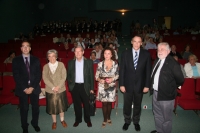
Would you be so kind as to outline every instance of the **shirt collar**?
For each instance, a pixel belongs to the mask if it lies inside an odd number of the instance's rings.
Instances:
[[[82,55],[82,58],[80,62],[81,63],[83,62],[84,57]],[[76,62],[79,62],[77,59],[76,58]]]
[[[27,55],[22,54],[24,61],[26,56],[27,58],[28,56],[28,60],[30,60],[30,55],[31,54]]]

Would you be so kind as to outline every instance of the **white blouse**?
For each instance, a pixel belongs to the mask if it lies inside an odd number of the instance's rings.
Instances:
[[[50,69],[52,73],[53,74],[54,74],[58,66],[58,61],[57,61],[53,64],[49,62],[48,64]]]

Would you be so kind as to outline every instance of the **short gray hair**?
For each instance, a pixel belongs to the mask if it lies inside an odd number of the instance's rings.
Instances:
[[[76,48],[81,48],[82,51],[84,51],[84,48],[81,46],[79,45],[75,47],[74,50],[74,52]]]
[[[58,55],[58,54],[57,50],[53,49],[51,49],[47,51],[47,57],[48,59],[48,55],[52,53],[54,53],[57,59]]]
[[[158,44],[158,46],[162,45],[166,46],[166,47],[170,52],[171,49],[168,43],[166,42],[162,42]]]

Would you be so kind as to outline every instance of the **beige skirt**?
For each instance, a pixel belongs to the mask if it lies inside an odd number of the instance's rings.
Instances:
[[[46,91],[46,112],[49,114],[57,114],[67,111],[67,110],[69,106],[68,101],[66,97],[66,91],[59,93],[47,93]]]

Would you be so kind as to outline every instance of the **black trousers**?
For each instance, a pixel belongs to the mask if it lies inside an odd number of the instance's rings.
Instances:
[[[28,125],[29,125],[27,121],[29,106],[29,96],[30,98],[30,102],[32,106],[32,116],[31,125],[34,126],[38,126],[39,112],[39,95],[33,94],[33,93],[29,95],[25,94],[23,94],[23,95],[19,97],[20,112],[21,120],[21,125],[23,129],[28,129]]]
[[[81,123],[82,121],[82,105],[83,103],[84,111],[84,120],[86,123],[92,121],[90,120],[89,109],[89,97],[86,93],[84,88],[84,84],[80,84],[76,83],[73,90],[72,91],[72,96],[74,105],[75,115],[76,119],[75,117],[75,121]]]
[[[132,120],[134,124],[139,124],[141,112],[141,106],[143,95],[143,93],[136,93],[138,92],[129,93],[125,92],[124,95],[124,104],[123,111],[125,123],[130,124]],[[132,109],[132,102],[133,104],[133,114],[131,119]]]

